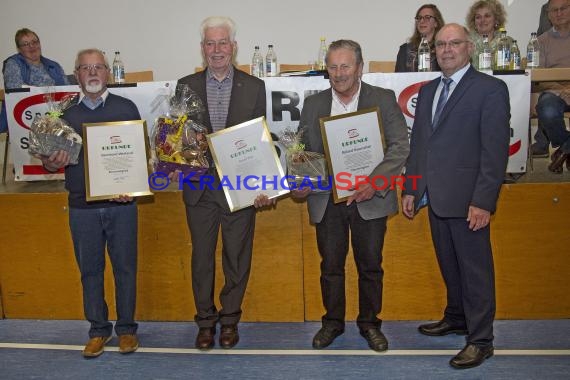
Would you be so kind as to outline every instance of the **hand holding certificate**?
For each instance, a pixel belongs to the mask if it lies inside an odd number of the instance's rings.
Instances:
[[[264,117],[262,117],[207,135],[207,139],[226,198],[231,212],[253,205],[260,194],[265,194],[270,199],[286,194],[289,190],[284,171],[278,157]]]

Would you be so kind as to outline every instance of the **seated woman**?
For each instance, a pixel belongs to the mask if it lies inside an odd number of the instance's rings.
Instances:
[[[499,28],[505,26],[506,22],[506,12],[503,6],[499,1],[493,0],[478,0],[469,9],[466,19],[466,24],[471,34],[471,38],[475,46],[472,58],[472,64],[477,70],[479,67],[479,55],[483,49],[483,36],[487,34],[490,49],[494,52],[499,39]],[[509,43],[512,43],[512,39],[509,36]]]
[[[15,37],[18,53],[6,59],[3,64],[4,84],[5,88],[19,88],[24,85],[33,86],[41,86],[64,85],[69,84],[63,69],[58,63],[42,56],[40,40],[36,33],[29,29],[25,28],[17,31]]]
[[[414,72],[418,71],[418,63],[417,54],[418,48],[423,36],[427,39],[430,45],[431,51],[431,71],[440,71],[435,55],[434,40],[435,35],[441,28],[445,24],[442,15],[436,5],[430,4],[424,4],[416,11],[414,33],[407,43],[402,44],[399,49],[395,70],[397,72]]]
[[[5,89],[20,88],[23,86],[42,86],[65,85],[69,84],[68,80],[61,65],[56,62],[42,56],[40,40],[36,33],[29,29],[24,28],[17,31],[15,37],[15,41],[18,53],[9,57],[4,61],[2,69]],[[5,112],[5,105],[3,103],[0,118],[0,132],[7,132],[7,120]]]

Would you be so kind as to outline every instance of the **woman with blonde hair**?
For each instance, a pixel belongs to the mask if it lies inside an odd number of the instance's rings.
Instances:
[[[472,64],[477,70],[479,67],[479,55],[483,49],[483,44],[484,36],[487,36],[490,47],[492,52],[499,40],[499,29],[505,26],[507,14],[502,4],[496,0],[478,0],[470,7],[466,19],[466,25],[470,32],[470,36],[475,46],[474,52],[472,58]],[[509,45],[513,42],[509,36]]]

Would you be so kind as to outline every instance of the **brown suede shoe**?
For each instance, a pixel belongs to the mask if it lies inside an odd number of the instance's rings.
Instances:
[[[136,334],[125,334],[119,336],[119,352],[122,354],[126,354],[131,353],[137,350],[139,346],[139,342]]]
[[[92,358],[100,356],[103,353],[105,344],[111,340],[111,335],[106,337],[94,337],[89,340],[83,351],[83,356],[86,358]]]

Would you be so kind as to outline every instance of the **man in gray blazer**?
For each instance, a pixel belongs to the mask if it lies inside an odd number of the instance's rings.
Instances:
[[[255,208],[249,207],[232,213],[222,190],[216,190],[220,182],[213,166],[208,173],[218,181],[211,187],[183,186],[183,195],[192,244],[192,285],[196,309],[195,320],[199,328],[195,344],[196,348],[204,350],[213,348],[217,322],[221,323],[220,347],[231,348],[239,341],[237,325],[242,313],[241,307],[250,273],[256,212]],[[202,100],[205,106],[201,121],[210,133],[262,116],[266,115],[266,95],[263,81],[236,69],[231,63],[237,47],[234,22],[228,17],[209,17],[202,22],[201,48],[208,66],[205,70],[179,79],[178,84],[187,84]],[[223,242],[222,263],[225,280],[220,296],[221,310],[217,310],[214,301],[215,256],[218,232],[221,225]],[[255,207],[260,207],[275,203],[261,194],[255,201]]]
[[[467,335],[467,344],[449,363],[456,368],[469,368],[479,365],[493,354],[493,323],[495,312],[494,270],[490,239],[490,216],[495,210],[508,159],[510,108],[508,88],[504,82],[474,69],[469,62],[474,47],[467,30],[458,24],[447,24],[438,32],[435,42],[437,59],[443,75],[420,88],[411,140],[411,151],[406,167],[406,175],[419,177],[416,188],[407,182],[402,198],[403,214],[412,219],[418,209],[427,204],[432,237],[438,262],[447,290],[447,303],[442,320],[418,326],[422,334],[433,336],[452,334]]]
[[[335,204],[330,193],[311,193],[308,187],[293,192],[293,196],[300,198],[308,196],[308,208],[311,222],[315,224],[319,252],[321,256],[321,292],[326,313],[322,318],[322,327],[313,339],[313,348],[320,349],[326,347],[345,331],[345,265],[349,241],[349,230],[359,278],[359,311],[357,322],[361,335],[366,339],[370,348],[376,351],[385,351],[389,345],[380,328],[381,320],[377,317],[381,310],[383,281],[382,252],[387,217],[398,212],[397,195],[389,186],[380,191],[368,183],[358,187],[345,203]],[[397,104],[394,92],[362,82],[363,61],[361,47],[357,42],[349,40],[339,40],[331,43],[325,60],[330,79],[331,88],[309,97],[304,102],[299,128],[307,151],[324,152],[319,120],[321,118],[379,106],[387,148],[382,162],[369,173],[369,178],[379,175],[388,178],[400,174],[409,152],[407,129],[403,115]]]

